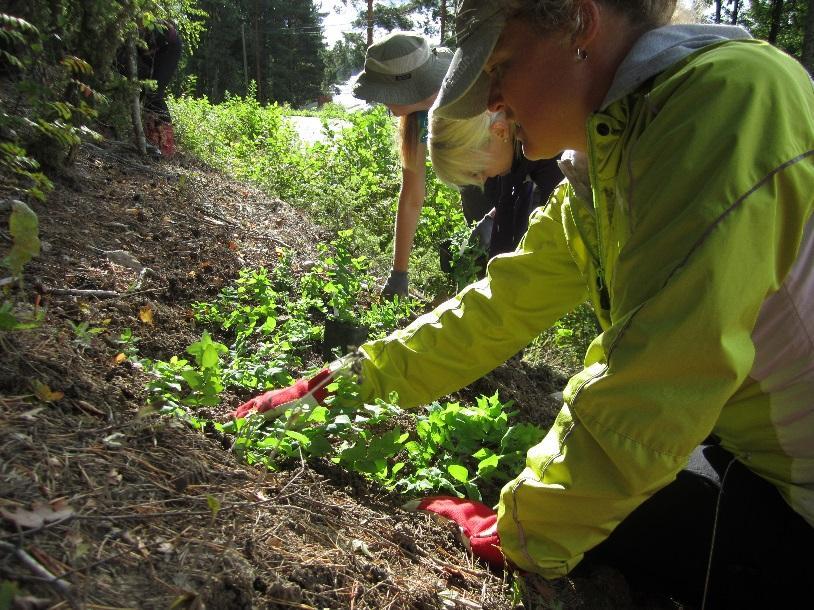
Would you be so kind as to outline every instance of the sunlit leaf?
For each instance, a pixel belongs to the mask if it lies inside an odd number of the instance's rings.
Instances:
[[[141,322],[148,325],[153,325],[154,323],[153,319],[154,317],[153,307],[149,305],[145,305],[140,308],[138,316]]]
[[[16,200],[12,202],[12,211],[9,221],[9,229],[13,240],[13,244],[9,253],[2,261],[8,267],[15,276],[20,275],[25,264],[40,253],[40,241],[38,235],[38,216],[24,203]]]
[[[469,478],[469,474],[467,469],[463,466],[456,464],[452,464],[447,467],[447,470],[452,477],[458,481],[463,483],[467,482]]]
[[[64,393],[60,391],[54,391],[46,384],[37,380],[33,380],[32,384],[35,396],[40,400],[44,402],[54,402],[63,398],[64,397]]]

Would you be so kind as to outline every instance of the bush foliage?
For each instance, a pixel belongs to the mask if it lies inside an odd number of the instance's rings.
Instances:
[[[353,251],[369,258],[374,272],[381,277],[390,267],[393,229],[401,178],[401,168],[395,144],[395,122],[383,107],[343,115],[334,108],[322,118],[324,140],[310,145],[300,142],[287,116],[291,111],[278,105],[261,105],[251,96],[230,96],[222,104],[212,104],[205,98],[180,97],[171,103],[178,138],[184,147],[214,166],[236,177],[254,182],[271,194],[309,212],[317,223],[334,231],[355,227]],[[439,182],[427,163],[427,195],[416,235],[411,267],[412,285],[436,291],[449,282],[440,275],[437,250],[439,241],[465,226],[458,193]]]

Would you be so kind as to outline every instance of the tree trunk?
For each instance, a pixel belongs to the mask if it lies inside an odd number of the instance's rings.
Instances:
[[[247,51],[246,46],[245,25],[245,21],[241,20],[241,27],[242,50],[243,60],[244,84],[244,95],[248,94],[249,87],[248,82],[248,74]]]
[[[805,18],[801,60],[802,65],[808,70],[809,74],[814,74],[814,0],[809,0]]]
[[[373,43],[373,0],[367,0],[367,46],[370,47]]]
[[[445,40],[446,31],[447,9],[447,5],[446,0],[441,0],[440,11],[440,44],[443,45]]]
[[[256,98],[258,101],[262,101],[262,82],[261,59],[262,47],[260,35],[261,5],[261,0],[256,0],[255,5],[254,31],[255,45],[255,61],[256,83]]]
[[[138,78],[137,55],[135,40],[135,33],[131,33],[128,37],[127,42],[128,77],[133,88],[131,103],[131,117],[133,126],[135,143],[138,151],[142,156],[146,156],[146,140],[142,123],[140,99],[140,87],[138,83]]]
[[[733,6],[731,20],[731,25],[737,25],[738,17],[739,16],[740,0],[733,0]]]
[[[783,0],[772,0],[771,11],[771,22],[769,34],[767,39],[769,43],[776,44],[777,38],[779,32],[781,19],[783,10]]]
[[[717,25],[721,23],[722,8],[722,4],[723,0],[715,0],[715,14],[714,21]]]

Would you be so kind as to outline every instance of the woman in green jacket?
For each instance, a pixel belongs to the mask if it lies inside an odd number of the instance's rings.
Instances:
[[[567,574],[586,558],[617,564],[637,585],[654,587],[691,605],[729,607],[788,607],[795,594],[810,597],[814,575],[814,305],[814,89],[806,71],[790,57],[736,27],[667,25],[676,0],[465,0],[459,10],[458,46],[433,111],[451,118],[473,116],[487,107],[512,119],[528,159],[546,158],[570,148],[587,154],[593,202],[582,200],[567,183],[557,191],[544,211],[537,211],[517,251],[492,258],[485,278],[399,332],[361,347],[361,398],[367,400],[396,391],[403,406],[425,404],[482,376],[588,297],[604,329],[587,351],[584,369],[567,383],[562,411],[544,441],[528,450],[526,469],[503,489],[495,518],[474,504],[422,502],[421,507],[453,516],[470,536],[473,551],[495,562],[496,548],[516,567],[552,578]],[[294,397],[314,394],[320,383],[301,385],[248,402],[239,413],[278,407]],[[345,371],[340,361],[322,375]]]

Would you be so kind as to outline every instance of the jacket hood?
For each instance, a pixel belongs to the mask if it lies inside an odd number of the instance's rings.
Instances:
[[[739,26],[693,24],[682,24],[665,26],[648,32],[639,38],[619,67],[612,83],[601,106],[603,109],[633,91],[642,83],[698,50],[710,45],[724,41],[751,38],[750,34]]]

